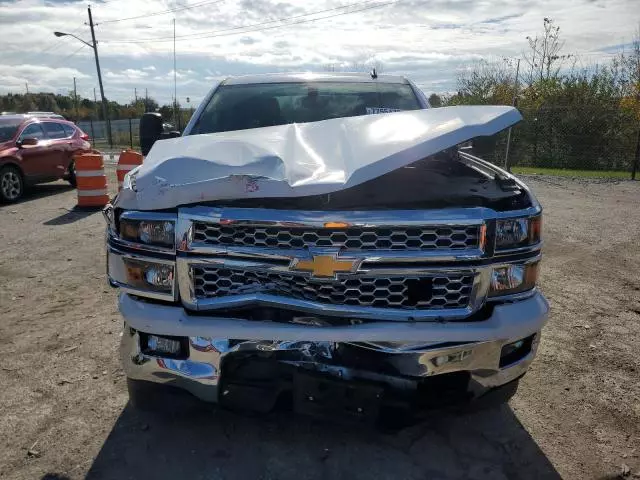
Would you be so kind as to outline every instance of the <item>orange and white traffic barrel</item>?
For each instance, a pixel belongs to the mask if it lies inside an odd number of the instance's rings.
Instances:
[[[104,206],[109,202],[109,198],[107,188],[107,180],[104,169],[103,156],[98,152],[93,152],[89,153],[85,153],[74,156],[76,176],[78,203],[77,201],[77,207],[100,207]]]
[[[132,150],[126,149],[128,150],[123,150],[119,157],[117,167],[118,191],[120,191],[122,187],[124,178],[129,171],[143,163],[143,156],[139,153]]]

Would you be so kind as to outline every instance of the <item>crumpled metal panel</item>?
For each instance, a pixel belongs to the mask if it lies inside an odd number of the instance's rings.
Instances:
[[[297,197],[335,192],[363,183],[476,137],[492,135],[520,121],[522,116],[515,108],[503,106],[461,106],[370,115],[211,134],[188,136],[156,142],[142,166],[129,173],[135,177],[136,191],[124,188],[116,199],[116,206],[127,209],[152,210],[223,199],[282,197]]]

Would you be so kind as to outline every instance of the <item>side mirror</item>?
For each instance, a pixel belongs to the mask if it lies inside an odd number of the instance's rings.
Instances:
[[[38,139],[34,138],[24,138],[22,139],[17,141],[16,144],[18,148],[22,148],[30,146],[34,146],[38,145]]]
[[[163,126],[162,116],[159,113],[150,112],[142,114],[139,127],[140,133],[140,138],[141,152],[145,157],[149,152],[153,145],[158,139],[162,138]]]

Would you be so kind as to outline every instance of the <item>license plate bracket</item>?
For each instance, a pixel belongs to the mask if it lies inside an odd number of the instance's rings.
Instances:
[[[327,418],[358,423],[374,423],[378,418],[383,397],[384,391],[382,387],[363,382],[336,379],[319,374],[303,372],[297,372],[294,376],[293,394],[295,412],[316,417]]]

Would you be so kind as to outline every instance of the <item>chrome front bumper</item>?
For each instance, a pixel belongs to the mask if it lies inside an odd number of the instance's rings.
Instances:
[[[372,381],[400,389],[411,390],[423,379],[458,372],[469,372],[468,393],[474,398],[523,376],[535,356],[542,328],[547,321],[548,304],[542,295],[537,292],[529,298],[511,303],[496,305],[490,318],[484,321],[466,322],[375,322],[339,327],[319,327],[262,321],[251,321],[228,318],[188,315],[182,307],[143,302],[125,293],[120,294],[119,307],[126,322],[121,345],[121,357],[126,375],[132,379],[172,385],[185,389],[203,400],[217,402],[224,393],[220,388],[225,379],[225,362],[239,355],[257,355],[345,380]],[[189,352],[187,359],[179,360],[148,355],[141,352],[138,332],[188,337]],[[502,346],[535,335],[530,352],[522,358],[501,368],[499,364]],[[340,364],[335,353],[345,348],[374,356],[371,365]],[[397,346],[401,342],[411,342],[411,348]]]

